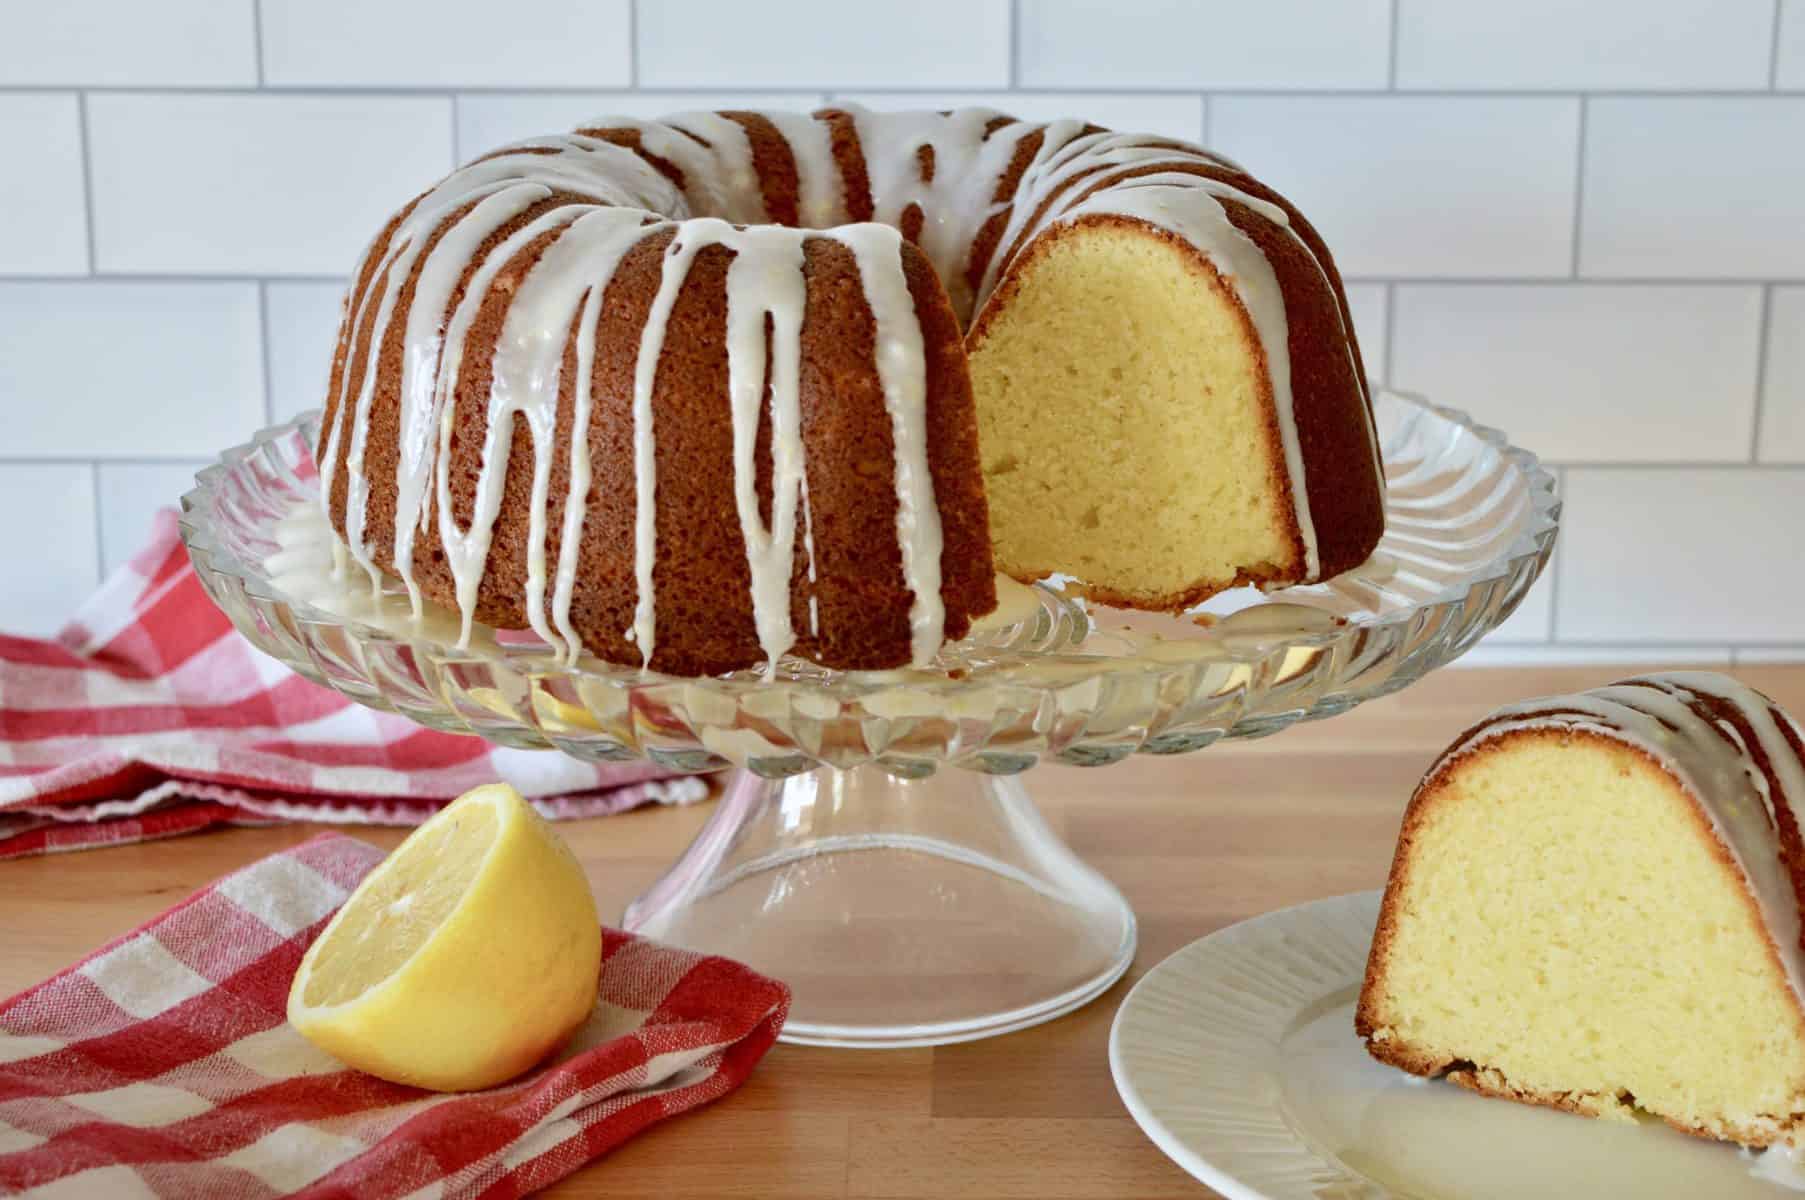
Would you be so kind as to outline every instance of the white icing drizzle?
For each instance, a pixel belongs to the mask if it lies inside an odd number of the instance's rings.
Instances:
[[[750,227],[722,240],[737,253],[728,273],[727,339],[732,420],[735,500],[749,568],[754,624],[770,672],[796,641],[790,609],[790,585],[800,502],[806,479],[800,405],[800,331],[806,298],[803,243],[789,231],[770,227]],[[772,525],[767,528],[761,518],[755,484],[758,426],[764,407],[767,364],[770,377],[772,432]],[[766,339],[767,316],[772,328]]]
[[[540,215],[508,237],[482,262],[447,325],[444,358],[438,378],[436,405],[440,415],[435,478],[439,536],[456,585],[456,598],[461,617],[460,648],[468,646],[479,589],[491,548],[494,523],[499,513],[517,414],[526,418],[535,445],[546,449],[535,454],[533,497],[535,511],[542,515],[553,430],[547,411],[555,407],[555,388],[548,403],[543,397],[519,397],[491,387],[471,522],[467,529],[459,529],[453,512],[451,482],[453,415],[452,399],[466,338],[492,282],[509,260],[541,236],[565,226],[582,214],[580,209],[568,205]],[[535,522],[534,535],[543,539],[543,519]]]
[[[433,187],[366,250],[360,273],[370,281],[344,316],[348,344],[369,343],[361,372],[348,353],[321,455],[322,494],[330,500],[341,468],[347,497],[342,558],[381,578],[366,532],[373,490],[365,468],[380,351],[403,309],[392,562],[419,612],[414,540],[434,519],[468,640],[503,496],[517,416],[533,443],[525,598],[530,627],[572,660],[584,650],[571,615],[592,481],[588,429],[607,287],[623,257],[648,237],[670,235],[658,291],[640,337],[632,384],[635,614],[626,635],[649,666],[657,646],[657,444],[652,401],[669,317],[697,254],[717,244],[734,254],[727,276],[729,399],[734,441],[734,495],[749,570],[751,611],[761,650],[772,667],[798,638],[790,588],[800,534],[808,583],[808,636],[821,634],[814,529],[804,457],[800,394],[800,330],[807,297],[803,250],[809,237],[831,237],[853,253],[876,328],[876,364],[894,439],[898,544],[910,605],[911,661],[925,665],[943,641],[942,528],[927,458],[925,352],[901,260],[899,225],[912,205],[922,212],[919,246],[939,274],[961,320],[970,321],[1007,272],[1011,253],[1055,224],[1106,212],[1143,221],[1192,241],[1233,285],[1264,349],[1310,578],[1320,570],[1293,413],[1284,300],[1266,257],[1228,221],[1222,200],[1233,199],[1289,231],[1284,210],[1220,182],[1178,168],[1129,177],[1148,166],[1205,164],[1237,170],[1227,159],[1148,135],[1085,132],[1081,121],[990,125],[1003,114],[991,109],[879,114],[847,105],[870,183],[875,223],[851,224],[829,121],[805,114],[759,113],[788,144],[797,174],[799,230],[771,226],[750,135],[741,121],[720,113],[683,113],[656,122],[609,115],[582,122],[583,133],[529,139],[464,166]],[[512,286],[495,352],[471,520],[463,529],[452,516],[451,443],[459,375],[474,320],[510,260],[538,237],[547,244]],[[769,523],[760,518],[755,462],[768,368],[773,470]],[[569,451],[556,436],[565,355],[575,340]],[[551,561],[551,482],[559,452],[568,456],[555,563]],[[998,186],[1027,138],[1039,140],[1013,193],[999,201]],[[1003,231],[985,262],[969,262],[978,232],[995,220]],[[627,129],[638,135],[639,152],[596,135]],[[530,207],[555,204],[499,241]],[[932,177],[923,179],[922,149],[932,151]],[[652,160],[675,167],[679,187]]]
[[[904,577],[912,595],[910,616],[912,661],[925,664],[939,649],[944,623],[941,582],[942,527],[929,466],[926,425],[925,351],[908,284],[901,267],[901,234],[889,226],[868,223],[839,227],[830,234],[853,252],[876,326],[876,367],[891,419],[898,506],[896,520]]]
[[[587,431],[591,399],[595,326],[601,297],[620,259],[643,235],[640,215],[629,209],[598,208],[585,211],[547,248],[520,283],[509,306],[493,357],[489,421],[511,437],[511,413],[525,415],[535,448],[526,585],[528,617],[536,634],[571,653],[575,638],[568,624],[569,583],[574,581],[577,532],[589,485],[588,437],[572,437],[571,485],[565,500],[557,581],[561,593],[547,612],[546,532],[550,474],[557,445],[555,431],[564,353],[570,329],[581,308],[590,315],[578,332],[577,377],[573,384],[573,430]]]
[[[636,358],[632,405],[635,496],[635,571],[637,594],[634,620],[624,635],[639,649],[643,664],[649,667],[655,650],[656,629],[654,571],[656,556],[656,451],[652,398],[669,317],[696,254],[710,241],[707,235],[730,227],[714,218],[700,218],[694,227],[686,222],[666,246],[660,285],[643,328]]]
[[[1447,751],[1428,774],[1433,777],[1450,759],[1492,739],[1523,730],[1570,729],[1595,733],[1634,747],[1650,755],[1687,788],[1740,869],[1757,904],[1793,992],[1805,1009],[1805,950],[1801,946],[1801,916],[1797,894],[1781,856],[1776,808],[1784,804],[1793,821],[1805,831],[1805,764],[1788,743],[1783,725],[1801,738],[1800,726],[1760,693],[1727,676],[1706,672],[1677,672],[1639,677],[1587,692],[1532,700],[1501,709]],[[1702,700],[1726,705],[1755,736],[1772,777],[1760,768],[1737,725],[1714,716]]]

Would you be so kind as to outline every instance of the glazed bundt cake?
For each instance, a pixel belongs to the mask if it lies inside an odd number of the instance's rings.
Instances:
[[[1477,1092],[1606,1118],[1631,1120],[1637,1107],[1687,1132],[1759,1147],[1794,1138],[1805,1121],[1805,950],[1800,939],[1805,868],[1798,807],[1805,804],[1805,735],[1768,698],[1720,674],[1680,673],[1636,678],[1585,693],[1531,701],[1498,711],[1459,738],[1429,772],[1408,806],[1357,1011],[1357,1031],[1374,1057],[1417,1075],[1446,1077]]]
[[[467,164],[396,213],[365,252],[346,299],[317,451],[324,501],[348,559],[460,614],[464,622],[530,630],[564,650],[680,674],[717,673],[797,654],[834,668],[921,665],[995,605],[994,565],[1024,581],[1066,571],[1102,600],[1174,611],[1236,583],[1324,579],[1364,560],[1382,532],[1382,483],[1366,385],[1339,278],[1323,242],[1290,205],[1227,161],[1191,145],[1069,121],[1031,125],[990,110],[886,114],[837,107],[812,114],[701,112],[654,122],[612,118],[503,148]]]

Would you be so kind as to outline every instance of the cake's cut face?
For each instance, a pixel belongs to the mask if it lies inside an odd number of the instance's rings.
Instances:
[[[1235,583],[1324,579],[1365,559],[1382,532],[1383,485],[1368,397],[1340,279],[1322,241],[1294,209],[1232,164],[1196,146],[1069,121],[1029,124],[988,109],[882,114],[847,107],[801,113],[688,113],[653,122],[611,116],[482,155],[409,203],[379,231],[355,273],[334,358],[318,452],[325,507],[351,563],[461,613],[467,640],[473,622],[533,631],[563,651],[680,674],[713,674],[797,655],[846,670],[922,665],[994,607],[993,538],[1008,572],[1028,582],[1057,570],[1080,577],[1098,597],[1145,608],[1179,608]]]
[[[995,557],[1000,570],[1022,580],[1060,571],[1083,578],[1095,598],[1142,608],[1177,609],[1240,581],[1294,578],[1303,573],[1303,550],[1289,498],[1288,473],[1261,350],[1243,310],[1217,272],[1187,246],[1128,227],[1103,225],[1076,236],[1045,239],[1010,280],[1015,294],[985,323],[972,355],[972,374]]]
[[[1721,676],[1683,674],[1634,680],[1592,693],[1513,706],[1466,734],[1428,775],[1407,812],[1358,1010],[1358,1027],[1374,1056],[1418,1075],[1442,1075],[1479,1092],[1627,1121],[1641,1108],[1688,1132],[1760,1146],[1792,1136],[1805,1116],[1805,1014],[1801,1008],[1797,820],[1790,805],[1805,802],[1798,729],[1763,697]]]

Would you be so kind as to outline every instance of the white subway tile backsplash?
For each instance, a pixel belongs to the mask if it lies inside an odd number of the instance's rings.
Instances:
[[[642,3],[637,8],[638,83],[653,87],[723,86],[732,88],[861,87],[1004,87],[1010,82],[1010,0],[911,0],[905,19],[891,19],[866,9],[863,14],[838,0],[766,0],[755,6],[739,0],[688,0],[684,3]]]
[[[1753,431],[1762,289],[1746,285],[1399,285],[1396,289],[1393,384],[1471,412],[1480,421],[1506,429],[1513,441],[1555,461],[1746,461]]]
[[[1805,510],[1805,468],[1574,468],[1567,471],[1556,633],[1561,641],[1604,643],[1649,640],[1691,644],[1805,641],[1805,608],[1797,600],[1805,588],[1805,558],[1798,554],[1798,515]]]
[[[1028,86],[1247,89],[1357,89],[1386,87],[1389,58],[1390,14],[1387,0],[1345,0],[1330,5],[1307,0],[1268,0],[1255,4],[1221,0],[1116,0],[1104,12],[1090,0],[1029,0],[1020,6],[1021,81]]]
[[[1767,86],[1774,0],[1588,0],[1577,5],[1566,0],[1514,0],[1509,4],[1449,3],[1445,0],[1400,0],[1397,15],[1397,83],[1400,88],[1467,89],[1763,89]]]
[[[289,420],[305,410],[322,407],[340,320],[345,286],[344,282],[297,282],[279,281],[266,284],[265,295],[271,419],[278,422]]]
[[[180,497],[195,486],[195,474],[213,460],[197,459],[180,463],[103,463],[98,466],[99,525],[102,568],[109,574],[128,561],[146,543],[156,513],[164,508],[180,511]],[[251,430],[245,429],[240,440],[249,437]]]
[[[1760,461],[1805,463],[1805,286],[1776,286],[1771,293],[1767,338],[1767,360],[1764,376],[1761,429],[1758,445]]]
[[[767,109],[807,111],[820,107],[823,98],[820,92],[671,93],[597,92],[592,93],[480,94],[458,96],[456,103],[458,157],[460,163],[507,142],[571,130],[590,118],[612,115],[649,119],[688,110]]]
[[[49,85],[224,87],[251,86],[257,82],[254,0],[158,0],[154,3],[116,0],[47,0],[39,3],[15,2],[0,7],[0,86]]]
[[[1579,264],[1582,275],[1630,277],[1761,278],[1805,276],[1805,237],[1800,237],[1800,215],[1805,209],[1805,111],[1805,97],[1593,98],[1589,106]]]
[[[0,221],[0,273],[29,274],[85,274],[88,262],[79,102],[71,93],[0,95],[0,159],[13,183],[0,186],[5,219]]]
[[[1370,380],[1383,382],[1389,379],[1389,366],[1387,356],[1387,302],[1385,285],[1373,283],[1349,283],[1344,285],[1364,366]]]
[[[1227,97],[1212,98],[1209,133],[1214,144],[1293,200],[1322,232],[1344,273],[1354,276],[1565,276],[1569,269],[1580,102],[1568,97]]]
[[[1775,67],[1775,85],[1787,89],[1805,89],[1805,0],[1780,0],[1780,12]]]
[[[877,110],[940,109],[971,106],[994,108],[1031,122],[1081,118],[1120,132],[1151,133],[1193,141],[1202,139],[1205,102],[1197,95],[1167,95],[1143,93],[969,92],[835,92],[833,101],[858,103]]]
[[[64,282],[0,282],[0,398],[8,417],[0,436],[0,457],[151,457],[208,455],[243,440],[262,423],[264,409],[256,284],[245,282],[158,283],[83,280]]]
[[[608,87],[626,85],[630,79],[631,31],[630,0],[510,0],[504,13],[490,0],[261,0],[263,60],[266,79],[271,85]]]
[[[39,563],[31,594],[0,584],[0,628],[50,632],[141,540],[155,506],[175,502],[195,467],[262,426],[320,405],[347,271],[384,218],[460,160],[609,113],[645,118],[696,108],[808,109],[845,101],[886,109],[987,105],[1036,121],[1072,117],[1217,145],[1298,202],[1334,248],[1370,375],[1472,412],[1566,469],[1568,508],[1557,563],[1467,662],[1706,662],[1805,655],[1797,518],[1805,497],[1805,153],[1805,0],[1522,0],[1509,7],[1424,0],[1116,0],[926,0],[848,5],[834,0],[523,0],[500,9],[485,0],[75,0],[0,3],[0,316],[0,499],[50,516],[0,533],[0,560]]]
[[[24,568],[9,571],[0,591],[0,632],[25,636],[47,636],[58,631],[98,584],[93,468],[85,464],[0,464],[0,505],[9,513],[29,515],[29,519],[14,519],[0,524],[0,558]]]
[[[224,96],[111,93],[88,98],[97,267],[107,272],[337,275],[346,272],[386,217],[451,167],[451,102],[437,97]]]

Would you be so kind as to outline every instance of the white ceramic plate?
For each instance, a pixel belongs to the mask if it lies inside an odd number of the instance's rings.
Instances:
[[[1373,892],[1324,900],[1263,915],[1203,938],[1172,955],[1139,982],[1116,1014],[1110,1042],[1110,1065],[1119,1094],[1143,1131],[1181,1167],[1231,1200],[1518,1200],[1528,1197],[1636,1197],[1640,1200],[1720,1200],[1797,1195],[1805,1189],[1805,1171],[1782,1153],[1757,1155],[1680,1134],[1655,1121],[1623,1126],[1475,1096],[1447,1083],[1421,1081],[1371,1060],[1353,1030],[1353,1013],[1381,895]]]

